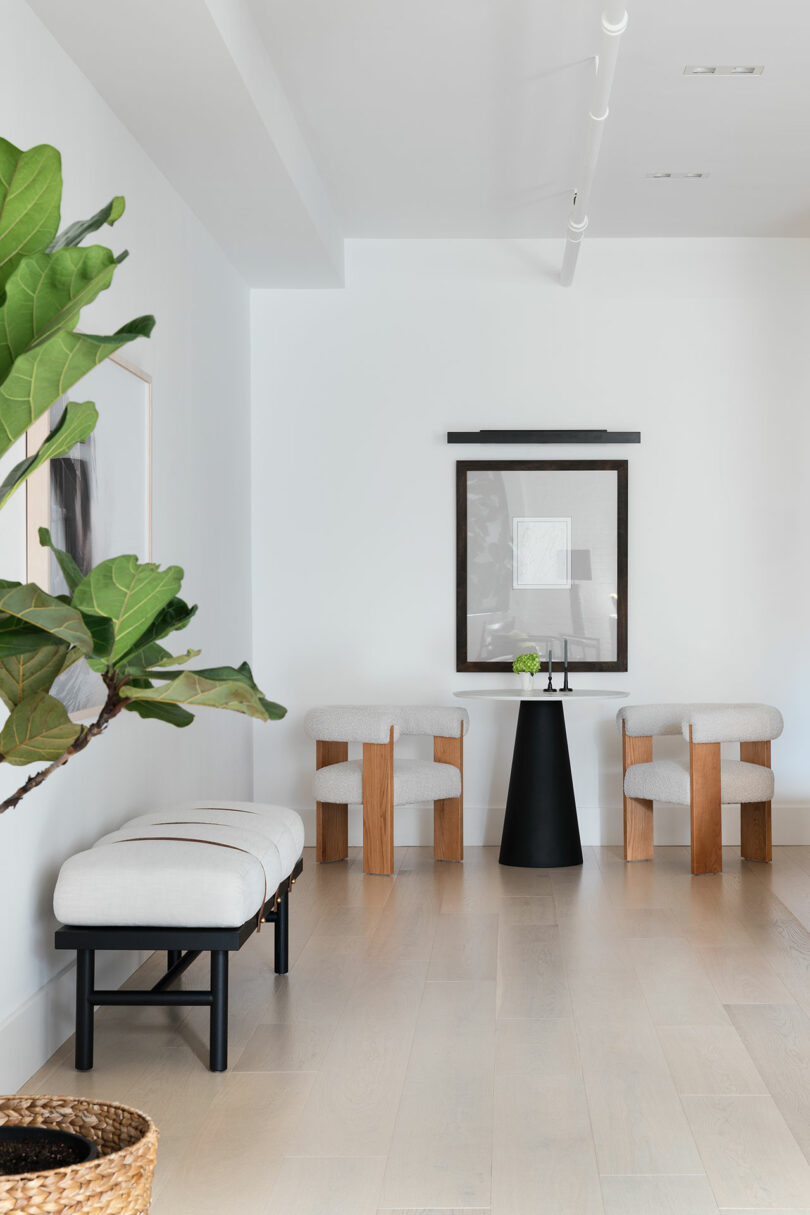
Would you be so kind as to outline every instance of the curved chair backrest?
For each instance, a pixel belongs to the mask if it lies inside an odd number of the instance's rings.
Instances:
[[[783,719],[779,710],[772,706],[761,704],[735,704],[731,705],[693,705],[682,723],[683,736],[694,743],[763,742],[779,738],[783,729]]]
[[[324,706],[309,710],[304,719],[305,729],[311,738],[318,741],[330,741],[376,743],[388,743],[393,734],[394,741],[402,736],[458,737],[469,729],[469,716],[467,710],[462,708],[437,706]]]
[[[391,714],[395,726],[402,736],[458,737],[462,733],[466,734],[469,727],[469,716],[467,710],[459,707],[431,706],[415,706],[382,706],[379,710]]]
[[[626,735],[630,737],[645,737],[681,734],[683,722],[693,707],[690,703],[674,703],[625,706],[617,714],[616,720],[620,730],[623,724]]]
[[[687,702],[679,703],[625,706],[618,711],[616,720],[620,730],[624,722],[624,732],[629,737],[645,737],[682,734],[688,741],[690,725],[697,722],[699,731],[716,728],[725,732],[722,738],[714,739],[693,737],[693,741],[761,741],[778,737],[782,729],[782,719],[779,711],[767,705]],[[745,733],[734,732],[742,729]],[[756,733],[759,729],[767,732]]]

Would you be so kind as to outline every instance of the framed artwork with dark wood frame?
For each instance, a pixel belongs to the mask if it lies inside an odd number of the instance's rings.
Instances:
[[[627,671],[627,569],[628,461],[457,461],[457,670],[461,672],[511,672],[513,659],[520,653],[536,651],[544,660],[551,649],[555,665],[562,662],[567,647],[570,671]]]

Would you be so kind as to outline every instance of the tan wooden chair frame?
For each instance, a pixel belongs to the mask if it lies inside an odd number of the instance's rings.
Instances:
[[[722,872],[722,860],[721,743],[694,743],[690,726],[690,816],[691,872],[696,875]],[[624,840],[624,860],[639,861],[653,859],[653,800],[630,798],[623,792]],[[771,806],[771,801],[741,804],[741,856],[746,860],[772,862]],[[651,762],[653,758],[653,736],[628,736],[622,721],[623,785],[628,768],[634,764]],[[739,743],[741,761],[771,767],[771,741]]]
[[[394,871],[394,732],[392,727],[388,743],[363,743],[363,871],[368,874],[392,875]],[[434,860],[459,862],[463,861],[463,744],[464,726],[462,722],[459,737],[434,736],[434,761],[458,767],[461,777],[461,790],[458,797],[434,800]],[[316,858],[319,863],[348,859],[348,804],[316,802]],[[316,741],[316,769],[348,760],[348,742]]]

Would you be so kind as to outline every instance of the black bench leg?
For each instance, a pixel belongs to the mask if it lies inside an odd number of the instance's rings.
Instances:
[[[228,1002],[228,954],[226,950],[211,950],[211,988],[212,1000],[210,1018],[210,1069],[213,1073],[227,1070]]]
[[[289,964],[289,892],[279,899],[277,909],[277,917],[275,923],[275,974],[288,974]]]
[[[179,961],[182,955],[182,950],[167,950],[167,970],[171,970],[174,965]]]
[[[94,986],[94,970],[95,952],[90,949],[79,949],[77,953],[76,1008],[75,1069],[81,1071],[91,1070],[93,1066],[94,1012],[92,997]]]

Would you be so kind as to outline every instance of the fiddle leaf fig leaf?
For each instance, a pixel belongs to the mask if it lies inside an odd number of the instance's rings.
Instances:
[[[125,200],[123,196],[114,196],[112,200],[87,220],[75,222],[59,233],[48,247],[48,252],[55,252],[61,249],[79,245],[86,236],[96,231],[105,224],[112,226],[123,215],[125,208]]]
[[[174,597],[161,611],[149,627],[122,658],[120,665],[143,667],[148,665],[144,660],[144,654],[150,652],[149,647],[169,634],[184,629],[197,611],[197,605],[190,606],[178,597]],[[169,653],[161,647],[162,654]]]
[[[194,720],[194,714],[178,705],[165,703],[133,700],[125,706],[126,710],[137,714],[144,719],[154,719],[165,722],[180,728],[190,725]]]
[[[266,720],[279,720],[286,716],[287,708],[262,696],[259,696],[260,703],[266,714]]]
[[[82,616],[93,642],[93,648],[91,654],[87,656],[88,665],[97,673],[103,673],[111,664],[111,657],[115,639],[115,626],[112,620],[87,613]]]
[[[167,652],[159,661],[155,661],[147,664],[147,668],[154,672],[156,668],[163,668],[175,663],[181,665],[200,655],[201,651],[197,649],[189,649],[181,655],[172,655]]]
[[[145,677],[149,668],[170,658],[170,652],[156,642],[152,642],[141,647],[136,651],[118,660],[116,667],[117,671]]]
[[[65,551],[57,548],[53,543],[49,529],[41,526],[38,530],[38,535],[41,546],[50,548],[54,555],[70,592],[73,593],[82,580],[83,576],[73,557]]]
[[[0,387],[0,455],[4,454],[50,406],[88,372],[124,346],[140,337],[149,337],[154,326],[154,317],[145,316],[133,320],[110,336],[104,336],[62,331],[18,357]]]
[[[35,692],[48,691],[56,678],[65,668],[65,662],[69,649],[67,645],[49,645],[30,652],[12,656],[0,657],[0,697],[9,709],[12,709],[25,698]],[[81,651],[74,651],[79,657]]]
[[[93,641],[79,611],[46,593],[33,583],[21,585],[0,584],[0,634],[6,617],[16,621],[20,625],[37,631],[41,634],[50,634],[46,644],[54,645],[54,638],[76,646],[84,653],[91,653]],[[40,634],[28,648],[35,649],[43,642]],[[25,650],[12,650],[7,652],[15,653],[26,652]]]
[[[0,614],[0,658],[34,651],[41,646],[48,646],[53,644],[53,638],[45,631],[25,624],[15,617],[5,614]]]
[[[25,698],[13,709],[0,732],[0,753],[4,761],[18,766],[44,761],[51,761],[60,758],[81,732],[81,726],[71,722],[64,706],[60,701],[44,692],[37,692]]]
[[[49,145],[41,145],[22,151],[5,139],[0,138],[0,291],[23,257],[45,250],[58,229],[62,191],[61,158],[57,150]]]
[[[128,676],[139,675],[146,677],[160,678],[164,677],[159,669],[177,664],[181,665],[200,655],[201,651],[196,649],[190,649],[180,655],[173,655],[157,643],[153,643],[138,651],[139,659],[125,658],[116,664],[116,671],[125,672]]]
[[[96,425],[98,415],[95,405],[91,402],[69,402],[59,421],[35,454],[26,458],[14,467],[0,486],[0,508],[8,499],[34,472],[49,460],[66,454],[79,442],[85,441]]]
[[[262,703],[262,697],[242,679],[213,679],[191,671],[178,672],[164,686],[143,689],[126,684],[121,690],[122,698],[139,701],[212,707],[239,712],[261,720],[267,720],[269,715]]]
[[[62,330],[73,330],[78,322],[82,307],[90,303],[104,290],[110,286],[116,268],[128,254],[124,253],[116,258],[108,248],[96,245],[85,248],[68,248],[56,253],[42,253],[24,259],[18,266],[6,285],[5,299],[0,306],[0,382],[4,381],[15,361]]]
[[[105,617],[113,622],[115,638],[109,658],[112,665],[129,650],[177,593],[182,583],[183,571],[180,566],[171,566],[162,571],[157,564],[141,564],[133,554],[107,559],[91,570],[74,591],[73,600],[74,607],[84,614]]]
[[[265,698],[256,684],[249,664],[245,661],[237,668],[228,666],[199,670],[195,674],[214,680],[235,680],[243,683],[254,691],[258,696],[259,701],[269,720],[279,720],[286,715],[287,710],[282,706]],[[163,678],[162,673],[154,671],[152,675],[156,678]]]

